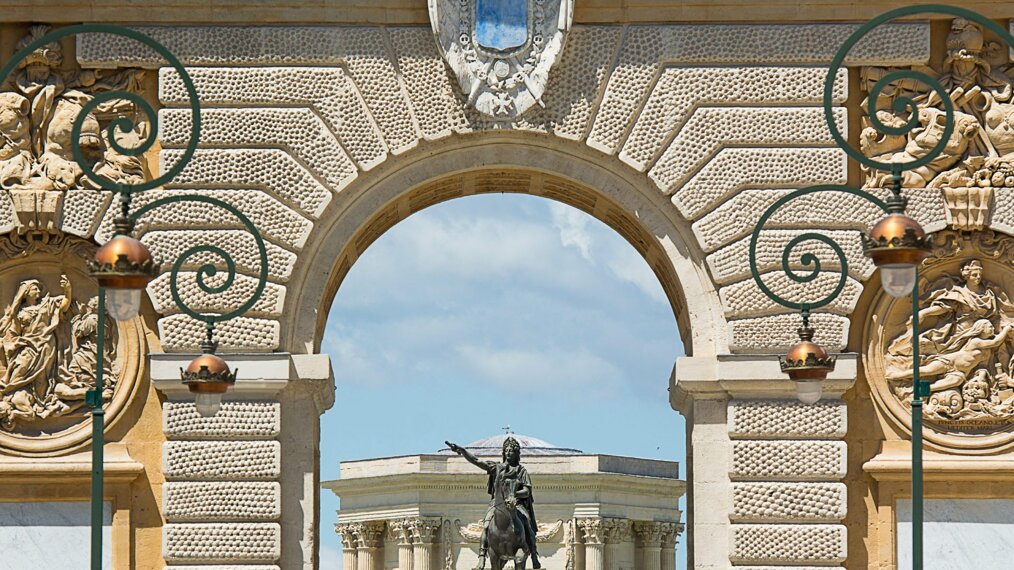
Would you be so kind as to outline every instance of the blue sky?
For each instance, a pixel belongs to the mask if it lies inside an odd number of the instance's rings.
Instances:
[[[683,353],[674,318],[657,280],[638,253],[610,228],[574,208],[541,198],[522,195],[483,195],[454,200],[415,214],[385,234],[357,261],[339,290],[330,313],[322,350],[331,356],[337,384],[336,404],[322,417],[321,480],[337,479],[339,461],[437,451],[446,439],[465,443],[500,432],[503,425],[561,446],[596,452],[680,461],[684,478],[684,421],[667,403],[667,384],[675,358]],[[332,531],[338,500],[327,490],[321,492],[321,568],[339,568],[340,541]],[[489,410],[492,401],[505,404]]]

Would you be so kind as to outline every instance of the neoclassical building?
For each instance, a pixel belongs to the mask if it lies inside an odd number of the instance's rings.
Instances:
[[[533,480],[538,522],[537,538],[542,566],[548,570],[660,569],[675,570],[676,543],[683,528],[678,504],[686,485],[679,478],[679,464],[674,462],[585,453],[580,450],[556,447],[540,439],[514,434],[522,447],[522,460]],[[321,483],[342,500],[335,531],[342,536],[344,569],[370,570],[471,569],[477,566],[480,535],[488,501],[486,475],[446,449],[439,453],[341,462],[340,479]],[[480,459],[499,461],[506,435],[498,435],[463,446]]]
[[[17,568],[53,567],[51,543],[84,557],[87,543],[58,532],[87,529],[92,427],[82,393],[95,387],[104,408],[107,556],[115,569],[316,570],[322,515],[319,511],[319,416],[332,405],[342,375],[320,351],[326,316],[342,280],[372,242],[415,211],[458,197],[493,192],[528,193],[575,206],[611,226],[642,254],[666,292],[686,354],[674,363],[668,402],[687,419],[686,543],[690,568],[701,570],[799,568],[904,569],[909,551],[913,367],[928,381],[924,422],[927,557],[949,568],[1009,568],[1014,417],[1010,294],[1014,291],[1014,81],[1006,35],[1014,9],[1006,2],[962,1],[990,20],[955,14],[922,14],[875,27],[841,59],[836,51],[863,23],[897,3],[880,1],[710,0],[399,0],[350,1],[34,0],[7,2],[0,14],[0,60],[12,65],[0,91],[0,294],[4,309],[0,415],[0,531],[17,542]],[[94,176],[121,184],[161,183],[132,197],[133,212],[159,197],[192,194],[229,203],[256,225],[265,248],[230,214],[206,201],[171,204],[144,213],[134,230],[164,267],[147,289],[139,316],[112,326],[99,342],[97,288],[84,263],[112,235],[121,204]],[[880,272],[863,253],[861,237],[883,214],[872,197],[887,198],[896,178],[860,164],[870,158],[889,165],[920,160],[939,152],[896,180],[933,247],[918,280],[919,335],[911,327],[912,303],[883,293]],[[201,417],[179,375],[204,340],[205,325],[191,313],[236,311],[264,281],[263,293],[239,316],[215,327],[218,350],[241,375],[216,417]],[[798,338],[801,312],[772,301],[767,291],[802,306],[841,292],[809,317],[816,341],[838,357],[817,404],[801,404],[777,360]],[[78,23],[124,24],[165,46],[171,60],[124,35],[86,32],[12,56],[51,30]],[[764,215],[780,199],[815,183],[860,189],[802,196]],[[199,243],[219,247],[234,263],[207,249],[175,264],[175,259]],[[913,70],[940,83],[936,92],[912,76]],[[96,387],[97,355],[110,364]],[[104,98],[126,90],[132,99]]]

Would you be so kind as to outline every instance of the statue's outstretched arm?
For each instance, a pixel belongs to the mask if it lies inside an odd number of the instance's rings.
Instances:
[[[472,454],[467,449],[447,441],[445,443],[449,449],[465,458],[470,463],[483,470],[488,472],[494,468],[493,464],[479,459]]]

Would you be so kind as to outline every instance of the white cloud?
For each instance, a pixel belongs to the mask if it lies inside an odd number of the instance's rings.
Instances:
[[[652,300],[656,302],[668,305],[668,301],[657,277],[645,261],[632,247],[628,247],[626,251],[620,251],[610,252],[606,259],[605,264],[616,277],[625,282],[631,283]]]
[[[582,257],[589,262],[593,262],[591,255],[591,248],[593,244],[593,238],[589,230],[589,222],[592,218],[586,214],[574,208],[558,202],[550,202],[548,206],[552,217],[553,226],[558,230],[561,244],[565,247],[576,247],[580,252]]]
[[[320,547],[319,566],[321,570],[337,570],[343,567],[343,562],[341,553],[336,549],[326,545],[321,545]]]

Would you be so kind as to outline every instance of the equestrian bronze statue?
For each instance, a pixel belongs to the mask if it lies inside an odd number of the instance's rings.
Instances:
[[[482,461],[460,446],[446,441],[448,448],[488,473],[487,491],[492,498],[483,523],[483,529],[480,541],[480,559],[477,570],[484,570],[488,550],[492,550],[490,565],[493,570],[502,570],[507,561],[513,561],[515,570],[524,570],[530,556],[533,569],[541,569],[537,551],[536,540],[537,524],[535,518],[531,480],[525,467],[520,464],[521,446],[515,438],[509,437],[504,441],[501,462]]]

